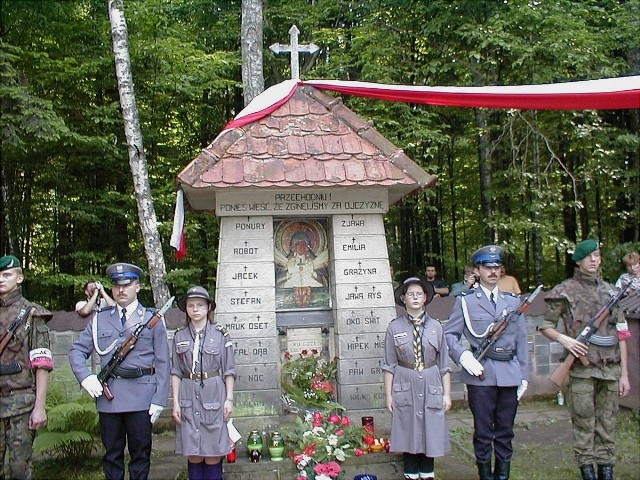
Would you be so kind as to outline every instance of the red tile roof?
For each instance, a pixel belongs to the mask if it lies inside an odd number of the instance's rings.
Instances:
[[[342,101],[310,86],[301,86],[288,101],[271,114],[255,122],[242,127],[224,131],[187,166],[178,174],[178,183],[185,192],[187,200],[193,209],[213,210],[215,206],[215,192],[235,188],[283,188],[365,186],[387,187],[390,204],[396,203],[404,196],[434,184],[437,178],[425,172],[394,145],[381,135],[367,122],[343,105]]]

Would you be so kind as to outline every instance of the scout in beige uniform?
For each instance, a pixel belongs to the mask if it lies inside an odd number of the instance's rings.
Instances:
[[[230,418],[233,408],[234,381],[236,376],[232,342],[226,330],[214,321],[215,304],[204,287],[195,286],[190,288],[178,304],[180,309],[186,312],[186,325],[177,330],[173,340],[171,379],[173,398],[172,416],[176,423],[176,453],[186,456],[188,460],[188,472],[190,480],[222,480],[222,458],[232,450],[226,421]]]

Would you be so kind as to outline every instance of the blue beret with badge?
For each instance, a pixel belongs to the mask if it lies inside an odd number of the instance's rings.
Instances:
[[[127,285],[135,280],[139,281],[142,276],[143,272],[141,268],[135,265],[121,262],[122,263],[115,263],[106,268],[106,274],[111,280],[112,284],[119,285]]]
[[[18,258],[12,255],[7,255],[0,258],[0,271],[3,271],[15,268],[20,268],[21,266],[20,262]]]
[[[473,265],[481,264],[487,267],[500,267],[502,264],[502,255],[504,254],[504,250],[502,247],[495,245],[487,245],[476,250],[471,256],[471,261]]]

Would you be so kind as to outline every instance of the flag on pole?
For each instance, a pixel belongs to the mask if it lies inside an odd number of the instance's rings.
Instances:
[[[170,241],[170,244],[176,251],[175,255],[177,260],[181,260],[185,258],[187,253],[184,231],[184,223],[185,219],[184,206],[184,194],[181,188],[176,193],[176,200],[172,233]]]

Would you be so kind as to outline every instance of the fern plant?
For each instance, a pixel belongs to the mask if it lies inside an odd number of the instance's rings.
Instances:
[[[98,414],[94,403],[70,402],[57,405],[48,412],[48,427],[40,431],[35,440],[33,446],[34,453],[44,453],[65,461],[78,462],[89,457],[98,447],[100,438],[98,432]]]
[[[75,384],[77,389],[77,384],[69,367],[64,366],[53,371],[56,377],[56,381],[50,384],[47,396],[47,411],[48,423],[46,428],[40,430],[34,441],[33,450],[35,454],[46,454],[66,462],[79,463],[88,458],[100,445],[98,421],[98,415],[94,400],[85,395],[70,391],[64,386]]]

